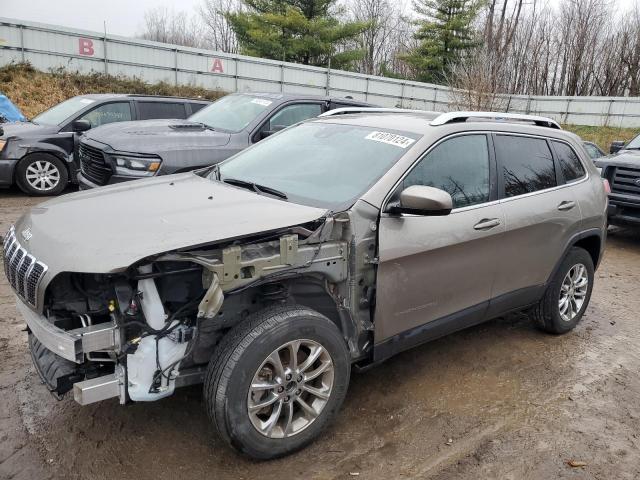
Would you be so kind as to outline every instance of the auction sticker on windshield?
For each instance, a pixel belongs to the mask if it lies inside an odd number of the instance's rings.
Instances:
[[[267,107],[267,106],[271,105],[272,101],[256,98],[251,101],[251,103],[252,103]]]
[[[415,140],[404,136],[387,132],[375,131],[369,134],[365,137],[366,139],[380,142],[396,146],[402,148],[406,148],[416,141]]]

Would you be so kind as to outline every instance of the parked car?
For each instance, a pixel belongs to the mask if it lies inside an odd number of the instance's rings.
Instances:
[[[627,144],[623,142],[613,142],[611,150],[616,152],[612,155],[595,160],[595,163],[610,186],[608,214],[609,224],[623,226],[640,226],[640,136],[637,136]]]
[[[76,180],[77,166],[74,157],[79,137],[85,131],[108,123],[159,118],[186,118],[212,102],[205,100],[137,95],[113,94],[92,94],[73,97],[45,111],[28,122],[2,125],[0,135],[0,187],[9,187],[15,183],[28,195],[56,195],[62,192],[69,182]]]
[[[576,327],[587,307],[605,242],[606,198],[603,181],[575,135],[564,131],[552,120],[539,117],[472,112],[438,113],[378,112],[374,109],[355,114],[329,115],[299,123],[211,168],[71,194],[42,204],[20,218],[4,240],[5,272],[17,295],[17,307],[27,324],[34,365],[49,389],[60,396],[72,389],[80,405],[114,397],[122,402],[156,400],[173,394],[176,387],[204,381],[204,401],[211,420],[228,444],[251,457],[266,459],[288,454],[310,443],[335,418],[347,392],[351,365],[369,367],[403,350],[512,311],[527,310],[540,329],[560,335]]]
[[[351,99],[289,94],[255,93],[238,93],[223,97],[190,117],[187,121],[162,120],[109,125],[96,129],[83,136],[79,151],[81,166],[79,178],[80,189],[85,189],[147,177],[193,170],[217,163],[280,130],[298,122],[335,108],[368,105]]]
[[[592,142],[587,141],[583,141],[583,144],[587,152],[592,160],[593,160],[606,156],[606,153],[599,148],[598,145]]]

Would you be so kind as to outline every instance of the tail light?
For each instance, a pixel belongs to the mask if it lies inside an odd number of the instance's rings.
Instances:
[[[607,194],[610,194],[611,192],[611,187],[609,182],[608,179],[604,178],[603,181],[604,188]]]

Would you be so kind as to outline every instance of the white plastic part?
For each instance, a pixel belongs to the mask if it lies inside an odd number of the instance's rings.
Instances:
[[[141,340],[135,353],[127,355],[127,390],[130,398],[135,401],[154,401],[171,395],[175,389],[175,380],[170,381],[164,377],[157,391],[150,392],[159,363],[161,371],[184,356],[188,343],[177,343],[166,337],[160,339],[157,343],[158,353],[156,358],[156,336],[150,334]],[[141,303],[142,309],[148,324],[156,330],[163,328],[166,320],[163,306],[154,279],[149,279],[138,280],[138,289],[142,294]],[[175,378],[179,364],[171,370],[164,373],[168,377]],[[150,266],[140,268],[140,273],[151,273]]]
[[[152,401],[172,395],[175,389],[175,380],[168,381],[164,376],[157,392],[150,392],[153,382],[155,372],[158,370],[156,362],[156,341],[155,336],[149,336],[142,339],[135,353],[127,356],[127,386],[129,397],[135,401]],[[184,356],[188,343],[176,343],[166,337],[158,340],[158,359],[162,370]],[[166,376],[175,378],[178,365],[171,371],[165,372]]]
[[[153,329],[158,330],[164,327],[166,319],[164,309],[154,280],[153,278],[140,280],[138,282],[138,291],[142,293],[140,302],[144,315],[147,320],[147,322]],[[141,274],[151,273],[151,266],[149,265],[140,268],[139,270]]]

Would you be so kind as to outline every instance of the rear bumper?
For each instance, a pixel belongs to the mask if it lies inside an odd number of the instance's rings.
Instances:
[[[85,354],[97,351],[108,350],[118,350],[120,345],[120,332],[117,326],[112,322],[99,324],[67,331],[60,329],[51,323],[43,316],[30,309],[22,300],[17,297],[17,308],[27,324],[29,329],[42,345],[57,355],[63,358],[79,364],[83,362]]]

